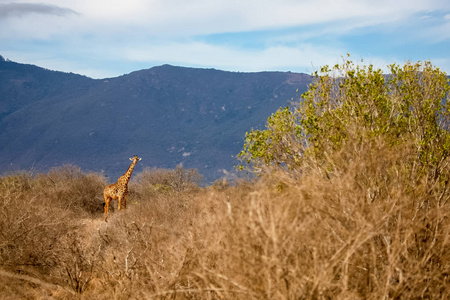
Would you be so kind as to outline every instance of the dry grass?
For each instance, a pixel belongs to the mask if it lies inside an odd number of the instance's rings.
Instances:
[[[15,295],[30,299],[83,299],[411,299],[446,299],[450,297],[450,207],[447,183],[435,182],[404,163],[409,157],[408,152],[378,144],[346,151],[328,159],[335,167],[332,175],[313,165],[298,178],[286,173],[276,173],[255,182],[240,182],[233,186],[162,190],[155,175],[147,173],[135,177],[127,210],[112,213],[108,223],[103,222],[101,194],[105,181],[99,174],[84,174],[75,168],[66,167],[35,176],[24,173],[1,177],[0,183],[0,286],[0,298],[13,299]],[[7,277],[4,272],[25,278]]]

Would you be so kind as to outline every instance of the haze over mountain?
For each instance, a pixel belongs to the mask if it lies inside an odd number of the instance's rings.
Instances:
[[[138,71],[118,77],[105,79],[93,79],[80,75],[47,70],[36,66],[22,64],[6,60],[0,56],[0,173],[23,169],[28,170],[32,168],[42,171],[65,164],[74,164],[86,171],[104,172],[112,181],[125,172],[129,164],[128,157],[137,154],[144,159],[135,170],[140,171],[144,167],[173,168],[181,162],[185,168],[197,168],[208,183],[224,175],[223,170],[232,170],[236,155],[242,148],[245,132],[252,128],[263,128],[268,116],[281,106],[286,106],[294,98],[298,98],[312,81],[311,75],[286,72],[239,73],[215,70],[178,67],[166,65]]]

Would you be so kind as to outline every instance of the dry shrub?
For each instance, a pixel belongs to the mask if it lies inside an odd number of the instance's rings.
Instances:
[[[255,182],[239,182],[232,186],[213,187],[186,192],[145,191],[150,188],[147,180],[134,184],[135,193],[131,193],[127,209],[112,214],[107,224],[99,214],[80,213],[82,204],[62,205],[58,199],[47,187],[70,201],[78,188],[77,184],[63,186],[61,182],[78,182],[77,176],[71,176],[65,181],[60,176],[50,184],[49,174],[35,177],[25,174],[3,177],[0,183],[2,207],[0,260],[3,268],[39,262],[34,268],[42,273],[33,275],[77,292],[80,299],[350,299],[416,298],[443,299],[450,297],[450,231],[448,182],[437,181],[413,166],[414,153],[406,146],[392,147],[374,139],[371,143],[354,145],[330,156],[322,166],[311,161],[300,176],[277,170]],[[52,292],[52,298],[69,300],[73,294]],[[39,202],[31,196],[37,194],[45,200]],[[30,253],[39,259],[30,259]]]
[[[219,179],[215,181],[214,182],[211,186],[213,189],[218,190],[224,190],[228,188],[229,188],[230,185],[227,179],[225,177],[220,179]]]
[[[86,174],[82,172],[80,168],[72,165],[64,165],[64,166],[52,169],[46,174],[40,174],[36,176],[35,183],[37,191],[43,193],[42,197],[53,204],[63,208],[68,209],[78,214],[87,214],[93,216],[97,216],[103,212],[102,207],[103,200],[102,193],[107,181],[104,176],[94,173],[90,173]]]
[[[59,249],[57,275],[66,280],[71,288],[76,292],[81,294],[83,292],[88,288],[91,281],[97,276],[101,275],[100,266],[103,260],[100,255],[101,246],[100,245],[100,239],[98,235],[90,232],[81,226],[80,227],[70,232],[61,239],[61,244]]]
[[[200,190],[194,183],[197,173],[179,168],[178,173],[171,172],[172,179],[177,181],[174,190],[169,193],[163,191],[155,193],[129,193],[129,209],[113,214],[108,223],[103,222],[101,200],[104,183],[103,177],[95,174],[83,174],[78,167],[64,166],[43,174],[33,175],[26,173],[2,177],[0,182],[2,215],[0,226],[2,238],[0,246],[0,263],[2,268],[17,270],[39,277],[45,282],[61,285],[76,292],[84,297],[97,299],[113,297],[126,299],[141,291],[159,292],[170,287],[173,283],[183,262],[184,256],[192,238],[192,225],[198,210],[194,202],[194,190]],[[137,185],[137,190],[145,190],[145,187]],[[67,293],[63,294],[60,299],[67,297]]]
[[[127,212],[113,217],[100,231],[100,236],[102,240],[102,282],[105,292],[116,298],[123,299],[127,299],[138,293],[141,288],[153,290],[159,276],[157,269],[150,269],[150,266],[157,266],[164,259],[165,253],[160,250],[159,242],[163,242],[165,234],[158,232],[155,235],[153,224],[147,220],[143,220],[135,214],[130,207]],[[131,220],[126,217],[131,215],[138,217]]]
[[[53,251],[61,232],[67,232],[68,225],[65,219],[69,213],[62,210],[52,207],[52,205],[41,198],[37,192],[33,189],[33,177],[29,174],[23,173],[4,177],[0,180],[0,209],[1,213],[0,224],[0,265],[9,267],[32,266],[45,270],[54,265],[56,257]]]
[[[197,169],[184,169],[183,165],[179,165],[174,169],[163,169],[155,168],[151,169],[147,168],[136,176],[135,182],[137,182],[138,191],[142,194],[146,194],[151,196],[157,193],[164,192],[170,193],[173,192],[188,192],[197,191],[201,183],[203,178],[201,174],[199,174]]]
[[[417,173],[404,162],[410,158],[407,150],[389,147],[381,143],[351,148],[329,159],[335,164],[334,174],[328,174],[320,168],[311,169],[298,179],[293,179],[292,174],[276,173],[258,183],[251,192],[240,192],[238,188],[232,188],[224,192],[215,191],[209,194],[209,213],[196,226],[196,235],[200,239],[194,252],[196,264],[187,274],[196,285],[195,290],[204,292],[203,298],[266,299],[343,299],[419,298],[440,299],[450,297],[450,232],[447,184],[430,181],[428,176]]]
[[[131,297],[142,298],[146,294],[154,294],[169,289],[177,279],[178,273],[182,265],[186,249],[192,243],[192,221],[197,213],[192,194],[180,194],[176,197],[162,192],[158,197],[150,199],[130,198],[130,204],[127,209],[112,215],[108,222],[98,227],[98,232],[101,242],[101,249],[100,254],[102,258],[100,281],[103,287],[100,294],[119,299],[127,299]],[[86,295],[93,295],[88,290]]]
[[[6,176],[0,178],[0,266],[6,270],[20,271],[25,274],[30,274],[39,278],[44,282],[50,278],[57,284],[65,283],[66,279],[75,276],[75,280],[85,280],[79,276],[79,269],[86,269],[78,263],[83,256],[87,246],[86,239],[81,240],[73,233],[82,227],[82,217],[101,215],[102,205],[96,194],[101,194],[104,185],[102,176],[91,174],[83,174],[78,167],[65,166],[57,169],[53,169],[47,174],[39,174],[35,176],[30,173],[24,172]],[[81,292],[88,282],[81,286],[72,285],[75,291]]]

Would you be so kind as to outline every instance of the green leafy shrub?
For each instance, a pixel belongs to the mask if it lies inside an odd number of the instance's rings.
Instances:
[[[449,179],[446,170],[450,148],[448,92],[450,88],[446,75],[429,62],[412,64],[408,62],[402,67],[395,64],[389,66],[390,76],[384,75],[381,69],[374,69],[372,65],[366,66],[359,66],[346,59],[342,65],[336,65],[332,68],[325,66],[315,74],[315,81],[292,108],[281,108],[268,119],[268,123],[265,130],[253,130],[246,134],[244,150],[238,155],[244,162],[241,168],[247,163],[251,164],[254,170],[258,171],[265,166],[274,166],[303,172],[313,165],[322,167],[328,172],[337,167],[326,158],[339,151],[350,141],[358,148],[364,143],[370,143],[377,139],[383,139],[391,148],[407,143],[415,153],[415,158],[410,163],[435,179],[439,178],[443,183]]]

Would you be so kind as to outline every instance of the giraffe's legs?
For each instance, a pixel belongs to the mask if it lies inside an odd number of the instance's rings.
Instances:
[[[118,211],[122,210],[121,209],[122,200],[124,197],[123,196],[119,196],[118,201]]]
[[[126,209],[126,201],[127,195],[124,195],[123,198],[122,202],[123,200],[123,209]]]
[[[105,221],[107,221],[109,214],[109,206],[111,199],[112,198],[108,197],[104,196],[105,204],[104,208],[105,214]]]

